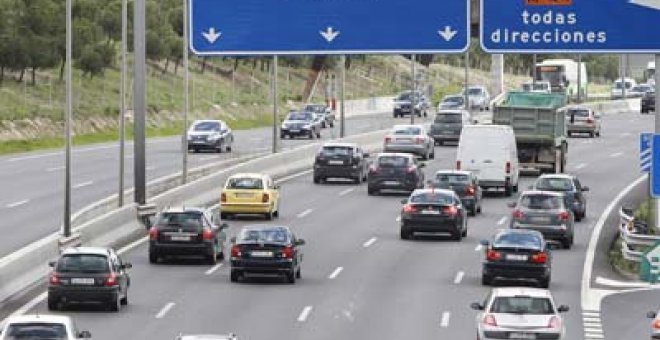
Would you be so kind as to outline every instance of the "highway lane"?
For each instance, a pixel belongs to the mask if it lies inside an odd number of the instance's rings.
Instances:
[[[247,339],[308,339],[365,338],[369,339],[430,338],[465,339],[474,337],[474,312],[469,309],[469,302],[481,300],[489,289],[480,285],[480,265],[483,255],[477,241],[490,238],[495,230],[506,226],[510,211],[505,204],[510,200],[498,195],[489,196],[484,203],[484,215],[469,219],[469,237],[458,243],[435,238],[410,241],[399,240],[397,218],[401,195],[367,197],[365,185],[313,185],[309,174],[283,183],[284,194],[281,223],[290,225],[308,242],[302,279],[294,287],[275,280],[260,279],[238,284],[229,284],[228,264],[215,268],[192,262],[182,262],[154,266],[148,264],[144,244],[128,252],[124,257],[134,264],[131,304],[119,314],[75,310],[65,312],[75,317],[81,328],[91,330],[95,338],[104,339],[120,338],[161,339],[172,338],[180,332],[235,332]],[[569,339],[584,339],[580,306],[580,281],[586,246],[593,224],[614,195],[637,176],[637,134],[651,122],[632,113],[605,117],[603,139],[572,138],[570,142],[568,170],[578,174],[585,185],[590,186],[588,218],[576,226],[576,245],[570,250],[554,251],[552,290],[558,303],[568,303],[572,309],[565,317]],[[430,162],[426,174],[453,165],[455,147],[438,147],[436,151],[437,160]],[[263,221],[230,221],[232,235],[243,225]],[[526,188],[534,178],[524,178],[520,189]],[[45,311],[43,303],[35,308]]]
[[[59,229],[63,214],[63,157],[61,151],[48,151],[4,156],[0,158],[0,186],[3,190],[3,194],[0,198],[0,211],[4,217],[0,222],[0,232],[7,236],[0,239],[0,257],[25,245]],[[118,185],[118,150],[116,145],[107,144],[75,148],[72,157],[72,208],[74,212],[95,201],[116,194]],[[236,139],[233,152],[218,154],[207,152],[189,155],[189,168],[247,155],[271,152],[271,128],[259,128],[249,130],[235,131]],[[180,172],[182,159],[181,146],[178,137],[150,139],[147,144],[147,181]],[[391,126],[395,121],[388,113],[377,115],[347,117],[346,130],[347,135],[370,131]],[[125,188],[130,189],[133,184],[133,174],[132,143],[127,143]],[[311,142],[307,139],[278,140],[284,150]],[[322,134],[323,139],[337,138],[339,134],[339,128],[336,124],[334,129],[323,129]],[[21,232],[8,232],[17,228],[21,227]],[[408,122],[400,119],[395,122]]]
[[[609,296],[602,301],[602,308],[601,319],[607,339],[649,339],[652,320],[645,317],[648,311],[658,311],[659,307],[658,299],[660,295],[657,290],[636,290]]]

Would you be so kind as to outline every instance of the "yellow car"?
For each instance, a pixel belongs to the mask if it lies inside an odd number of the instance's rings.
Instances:
[[[259,214],[270,220],[279,215],[279,185],[276,185],[270,176],[262,174],[247,173],[232,175],[227,181],[221,193],[220,206],[221,219],[228,219],[230,216],[240,214]]]

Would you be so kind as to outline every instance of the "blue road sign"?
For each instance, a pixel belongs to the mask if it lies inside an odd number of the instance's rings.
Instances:
[[[637,52],[660,53],[660,36],[657,29],[660,19],[660,0],[485,0],[481,0],[481,42],[484,50],[491,53],[522,53],[613,52],[633,53]]]
[[[640,133],[640,146],[639,150],[640,154],[640,167],[641,171],[647,173],[651,171],[652,149],[653,133]]]
[[[660,198],[660,134],[656,134],[653,136],[652,149],[652,155],[651,180],[651,196],[655,198]]]
[[[348,54],[459,53],[467,50],[469,43],[470,15],[469,0],[381,0],[377,1],[357,0],[190,0],[190,48],[196,55],[278,55],[301,54]]]

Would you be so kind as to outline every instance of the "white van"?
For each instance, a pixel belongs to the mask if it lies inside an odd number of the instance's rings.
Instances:
[[[519,169],[517,150],[514,132],[510,126],[500,125],[468,125],[463,128],[459,140],[456,159],[456,169],[470,171],[477,176],[480,186],[485,189],[494,188],[504,188],[506,197],[518,191]]]

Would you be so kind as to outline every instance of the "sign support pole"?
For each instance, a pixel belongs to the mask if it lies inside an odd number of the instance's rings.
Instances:
[[[139,205],[144,205],[146,201],[145,154],[145,126],[146,104],[146,15],[145,0],[134,0],[134,7],[134,87],[133,91],[134,109],[134,184],[135,188],[134,195],[134,201]]]
[[[582,79],[582,73],[581,75],[582,65],[582,55],[578,53],[578,68],[577,73],[578,71],[577,78],[577,104],[581,103],[582,99],[581,93],[582,89],[581,83]]]
[[[535,87],[537,79],[537,70],[536,66],[537,62],[537,54],[533,54],[532,71],[532,92],[535,88]]]
[[[340,89],[340,138],[345,138],[345,92],[346,70],[346,55],[342,55],[340,59],[340,86],[339,91]]]
[[[127,14],[128,10],[128,0],[122,0],[122,5],[121,52],[121,72],[120,95],[120,110],[119,133],[119,161],[118,206],[121,207],[124,205],[124,190],[125,168],[125,122],[126,100],[127,59],[127,22],[128,18]]]
[[[71,126],[72,122],[72,53],[72,0],[66,0],[66,65],[65,76],[66,98],[65,121],[65,187],[63,233],[64,237],[71,237],[71,158],[72,130]]]
[[[416,107],[415,96],[416,82],[415,75],[416,71],[415,70],[415,64],[416,54],[411,54],[411,97],[410,95],[411,101],[411,102],[410,125],[414,124],[415,118],[414,120],[415,112],[415,105]]]
[[[273,108],[272,118],[273,122],[272,129],[272,153],[277,153],[278,149],[277,143],[278,113],[278,76],[278,56],[274,54],[273,59],[273,63],[272,86]]]
[[[654,106],[655,114],[655,132],[656,134],[660,133],[660,109],[658,109],[658,104],[660,101],[660,73],[656,71],[654,76],[655,80],[655,108]],[[655,228],[660,228],[660,199],[655,199],[654,201],[655,211],[654,215],[655,221]],[[660,54],[655,54],[655,64],[660,66]],[[652,149],[657,146],[652,145]],[[649,180],[649,185],[651,182]]]
[[[470,63],[469,54],[469,48],[465,53],[464,57],[465,61],[464,78],[464,98],[465,106],[468,112],[471,112],[471,106],[469,102],[469,95],[468,91],[469,83],[469,61]]]
[[[183,0],[183,57],[184,79],[183,117],[182,150],[182,183],[187,183],[188,167],[188,143],[187,134],[188,122],[189,100],[189,66],[188,43],[188,0]]]

